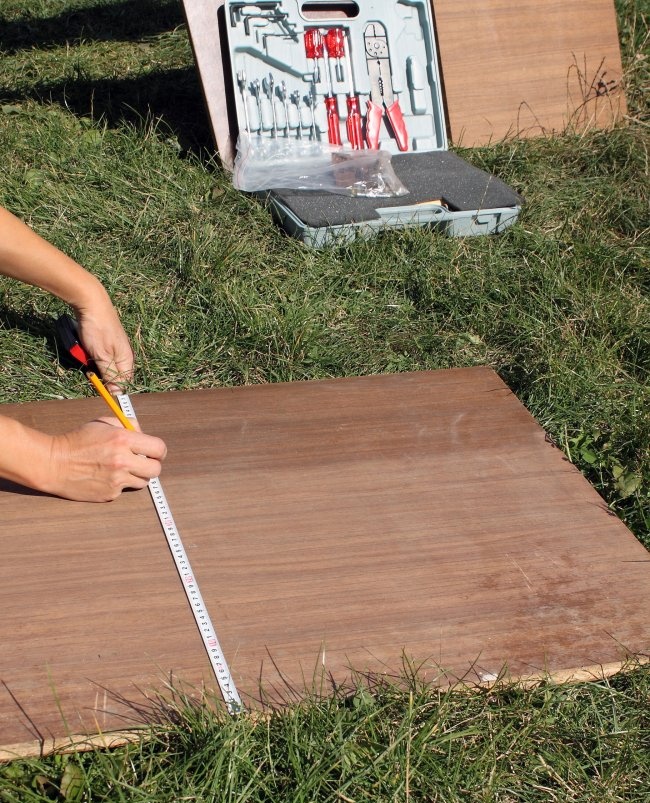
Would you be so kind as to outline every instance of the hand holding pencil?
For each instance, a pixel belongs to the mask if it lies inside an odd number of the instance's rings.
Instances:
[[[118,497],[124,489],[144,489],[150,479],[159,475],[166,450],[164,442],[158,438],[133,430],[126,430],[114,419],[102,418],[83,425],[76,430],[53,438],[48,469],[48,478],[44,483],[43,489],[53,494],[80,501],[111,501]]]
[[[166,446],[161,439],[142,433],[124,414],[98,375],[92,369],[92,362],[89,355],[79,341],[75,322],[65,314],[56,322],[59,336],[65,349],[78,363],[95,389],[117,419],[99,419],[54,440],[51,452],[51,460],[56,465],[49,477],[65,476],[65,487],[47,488],[50,492],[73,499],[92,501],[109,501],[117,497],[126,488],[140,489],[145,487],[150,479],[159,475],[162,461],[166,454]]]
[[[115,418],[103,418],[89,422],[61,435],[53,436],[22,424],[14,419],[0,416],[3,448],[0,452],[0,476],[25,486],[71,500],[98,502],[110,501],[118,497],[123,490],[144,488],[149,480],[160,473],[162,461],[166,454],[166,446],[161,439],[140,432],[129,422],[131,429],[127,429]]]

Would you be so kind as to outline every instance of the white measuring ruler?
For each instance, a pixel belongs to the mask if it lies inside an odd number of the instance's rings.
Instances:
[[[159,479],[155,478],[149,481],[148,487],[159,519],[164,532],[179,575],[225,703],[229,712],[233,714],[240,712],[243,707],[233,679],[197,583],[179,533]],[[128,395],[120,394],[117,398],[123,413],[130,418],[136,418],[133,406]]]

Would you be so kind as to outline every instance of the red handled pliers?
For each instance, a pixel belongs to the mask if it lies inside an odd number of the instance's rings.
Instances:
[[[390,58],[386,28],[380,22],[370,22],[364,30],[364,41],[368,73],[370,80],[370,98],[367,104],[366,129],[366,141],[369,149],[378,149],[381,120],[385,112],[400,152],[408,150],[408,134],[399,101],[394,95],[391,74]]]

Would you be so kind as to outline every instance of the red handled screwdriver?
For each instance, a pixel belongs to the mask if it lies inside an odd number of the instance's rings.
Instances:
[[[319,29],[308,29],[304,35],[306,53],[308,58],[313,59],[316,65],[320,58],[326,58],[327,62],[325,66],[328,88],[328,94],[324,100],[327,114],[328,136],[328,140],[331,144],[342,145],[340,134],[340,121],[337,100],[333,90],[329,59],[329,54],[325,54],[324,41]]]
[[[305,53],[308,59],[313,61],[313,83],[320,82],[320,78],[319,59],[323,58],[323,39],[320,30],[316,28],[305,29],[304,38]]]
[[[342,64],[341,60],[345,57],[345,36],[343,28],[337,27],[326,30],[325,43],[329,58],[334,58],[337,60],[336,69],[337,80],[342,81]]]
[[[348,112],[346,127],[348,139],[353,149],[362,149],[364,145],[359,99],[355,90],[352,66],[350,42],[348,37],[348,81],[349,89],[346,103]],[[333,28],[327,31],[325,39],[328,55],[335,58],[340,62],[345,56],[345,40],[350,34],[342,28]]]

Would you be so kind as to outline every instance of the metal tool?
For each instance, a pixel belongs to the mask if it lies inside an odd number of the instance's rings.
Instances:
[[[316,126],[314,118],[314,112],[316,89],[316,83],[320,82],[320,75],[319,60],[323,58],[328,91],[324,99],[327,120],[328,140],[331,144],[341,145],[340,128],[340,122],[337,99],[333,89],[330,61],[323,36],[318,28],[310,28],[305,31],[304,36],[305,51],[308,58],[313,61],[314,75],[312,83],[313,95],[310,105],[312,113],[314,139],[316,132]]]
[[[261,85],[258,80],[258,82],[261,93],[259,96],[261,104],[261,129],[264,131],[272,131],[273,127],[273,117],[271,109],[271,102],[268,96],[268,88],[266,78]]]
[[[230,6],[230,21],[231,27],[236,27],[243,19],[245,35],[250,36],[251,32],[250,24],[251,20],[261,20],[266,25],[273,23],[278,25],[283,34],[295,41],[299,41],[295,24],[288,21],[289,13],[281,10],[279,0],[272,0],[268,3],[264,0],[258,0],[258,2],[250,2],[235,3]]]
[[[253,83],[249,82],[247,87],[248,95],[248,107],[249,121],[251,133],[255,132],[259,135],[261,132],[261,121],[259,115],[259,108],[255,101],[254,94],[254,87]]]
[[[369,149],[378,149],[381,120],[385,113],[400,151],[407,151],[409,145],[406,127],[399,101],[394,95],[391,74],[391,64],[386,29],[380,22],[372,22],[367,25],[364,31],[364,39],[367,67],[370,80],[370,98],[367,105],[366,126],[366,141]]]
[[[243,708],[241,700],[198,585],[159,478],[149,480],[148,488],[185,592],[189,604],[228,711],[232,714],[240,713]],[[129,396],[121,393],[117,398],[122,412],[129,418],[135,419],[135,413]]]
[[[316,95],[315,84],[311,83],[309,92],[305,97],[305,101],[310,110],[311,116],[311,132],[310,139],[317,140],[317,131],[315,117],[315,109]]]
[[[262,98],[261,97],[261,84],[259,79],[255,79],[252,83],[252,88],[254,93],[256,97],[257,109],[258,113],[259,125],[258,133],[261,135],[263,128]]]
[[[364,145],[362,130],[362,121],[359,98],[356,92],[354,77],[350,33],[347,29],[346,34],[348,42],[348,68],[349,90],[347,101],[346,100],[348,113],[346,124],[348,139],[354,149],[363,149]]]
[[[275,81],[272,73],[270,73],[266,81],[267,92],[271,106],[272,124],[272,137],[277,137],[277,132],[278,128],[275,105]]]
[[[296,90],[292,92],[290,97],[292,102],[291,110],[295,110],[296,116],[296,120],[297,134],[298,138],[302,138],[302,125],[301,104],[300,91]]]
[[[290,116],[288,95],[287,91],[286,82],[282,79],[280,89],[280,93],[283,103],[285,115],[285,136],[289,138],[289,131],[290,125],[289,120]]]
[[[242,70],[237,72],[237,81],[241,93],[245,119],[246,132],[250,134],[250,123],[247,102],[247,94],[246,75],[244,70]]]

